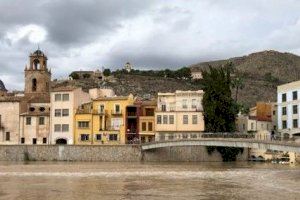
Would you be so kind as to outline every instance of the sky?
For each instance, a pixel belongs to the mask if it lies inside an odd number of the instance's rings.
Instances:
[[[130,62],[135,69],[173,69],[201,62],[246,55],[250,53],[269,49],[300,54],[300,0],[294,0],[177,0],[168,1],[162,0],[51,0],[0,0],[0,78],[9,90],[22,90],[24,86],[24,69],[30,53],[35,51],[39,47],[48,57],[48,66],[52,72],[52,78],[64,79],[74,70],[93,70],[105,68],[115,69],[122,68],[126,62]]]

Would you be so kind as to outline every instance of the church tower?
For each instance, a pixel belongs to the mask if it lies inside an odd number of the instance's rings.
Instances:
[[[48,71],[47,64],[47,57],[42,51],[38,49],[33,53],[30,54],[29,59],[30,60],[29,64],[30,65],[25,67],[25,96],[32,96],[37,97],[41,95],[44,96],[44,95],[48,96],[50,91],[51,73],[49,69]]]

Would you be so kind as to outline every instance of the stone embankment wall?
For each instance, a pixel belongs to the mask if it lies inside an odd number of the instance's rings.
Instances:
[[[181,147],[169,147],[141,152],[140,146],[136,145],[101,145],[97,146],[77,145],[67,145],[63,146],[53,145],[0,145],[0,161],[23,161],[27,160],[32,161],[88,161],[92,162],[94,161],[117,162],[135,162],[144,161],[148,162],[163,161],[209,161],[222,161],[221,155],[215,151],[210,156],[207,152],[206,147],[201,146]],[[238,161],[244,161],[248,160],[248,149],[245,149],[243,153],[238,156]]]

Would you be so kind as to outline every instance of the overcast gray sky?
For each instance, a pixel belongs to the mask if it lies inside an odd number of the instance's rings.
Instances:
[[[170,1],[160,0],[40,0],[0,0],[0,78],[9,90],[16,89],[23,89],[23,70],[28,61],[28,54],[37,49],[37,44],[47,54],[54,78],[65,78],[72,70],[93,70],[104,66],[112,69],[121,68],[127,60],[132,63],[135,68],[143,69],[156,68],[175,68],[199,62],[245,55],[255,51],[269,49],[300,54],[300,0],[174,0]]]

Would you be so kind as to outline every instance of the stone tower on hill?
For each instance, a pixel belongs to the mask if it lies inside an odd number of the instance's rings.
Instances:
[[[35,51],[35,52],[30,54],[29,59],[30,61],[29,66],[25,66],[25,96],[30,97],[48,96],[50,91],[51,76],[51,72],[47,67],[47,56],[39,49]]]

